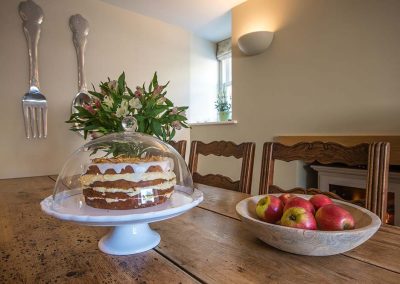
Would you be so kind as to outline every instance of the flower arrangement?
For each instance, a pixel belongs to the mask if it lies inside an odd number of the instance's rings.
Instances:
[[[101,82],[99,86],[99,92],[93,87],[93,91],[88,91],[92,95],[92,99],[90,103],[75,107],[77,112],[72,114],[70,118],[67,122],[72,124],[71,130],[77,132],[83,131],[85,140],[89,134],[94,138],[110,133],[123,131],[122,120],[128,116],[133,116],[137,121],[138,126],[137,131],[143,133],[153,135],[164,141],[168,141],[172,140],[178,130],[183,127],[188,128],[186,115],[185,112],[188,107],[175,107],[173,103],[166,97],[168,82],[164,85],[159,85],[156,72],[146,90],[145,83],[141,86],[137,86],[134,92],[127,85],[125,79],[125,73],[122,73],[117,80],[110,80],[109,77],[107,82]]]
[[[218,112],[227,112],[231,109],[231,105],[228,100],[226,93],[226,89],[225,88],[221,88],[223,89],[218,93],[216,102],[215,103],[215,107]]]

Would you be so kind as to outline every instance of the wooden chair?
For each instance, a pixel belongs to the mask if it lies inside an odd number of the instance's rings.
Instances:
[[[200,141],[192,141],[191,146],[189,162],[189,169],[192,174],[194,182],[241,192],[247,193],[251,193],[252,174],[254,161],[255,143],[250,142],[242,143],[238,145],[232,142],[220,141],[216,141],[206,144]],[[212,155],[228,157],[242,158],[242,162],[240,180],[234,182],[231,178],[218,174],[208,174],[204,176],[200,175],[197,171],[198,159],[199,154],[207,156],[208,155]]]
[[[308,163],[318,162],[322,164],[329,164],[338,163],[350,166],[367,166],[368,172],[367,179],[365,207],[376,214],[383,220],[386,216],[389,161],[390,144],[386,142],[374,142],[370,144],[365,143],[350,147],[343,146],[337,143],[325,142],[311,142],[313,143],[304,142],[298,143],[292,146],[288,146],[278,143],[266,142],[263,147],[262,164],[259,194],[265,194],[269,192],[292,192],[306,194],[311,194],[322,193],[338,199],[343,199],[333,193],[327,192],[322,192],[317,189],[308,189],[296,188],[286,191],[273,184],[274,160],[280,160],[288,162],[298,160]]]
[[[170,141],[169,143],[183,158],[184,160],[185,158],[186,153],[186,149],[187,141],[186,140],[182,140],[178,141]]]

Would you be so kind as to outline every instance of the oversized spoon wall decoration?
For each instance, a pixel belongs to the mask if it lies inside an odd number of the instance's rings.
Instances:
[[[71,30],[73,34],[73,44],[74,44],[77,56],[78,70],[78,92],[73,100],[72,105],[72,113],[76,112],[75,106],[81,106],[85,103],[89,103],[91,99],[88,93],[86,82],[86,78],[84,70],[84,54],[86,47],[87,42],[87,38],[89,31],[89,23],[81,14],[77,14],[70,17],[69,21],[69,25]]]

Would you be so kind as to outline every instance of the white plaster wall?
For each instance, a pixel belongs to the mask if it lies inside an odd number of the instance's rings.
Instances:
[[[235,126],[200,126],[192,128],[191,138],[205,141],[220,140],[231,140],[236,142],[253,141],[257,143],[253,182],[253,193],[257,193],[260,173],[262,146],[265,141],[272,141],[273,137],[281,135],[350,135],[387,134],[398,135],[400,131],[400,16],[400,1],[392,0],[267,0],[249,0],[233,9],[233,118],[240,122]],[[237,40],[242,34],[260,28],[275,32],[271,46],[262,54],[250,57],[243,56],[237,48]],[[276,183],[288,189],[304,179],[296,171],[297,166],[284,165],[276,171]],[[217,160],[205,164],[206,169],[212,167],[216,170],[232,172],[237,170],[237,165],[220,165]]]
[[[189,118],[191,122],[216,121],[217,115],[214,104],[217,95],[218,85],[218,62],[216,58],[216,44],[192,35],[191,40],[190,67],[190,105]]]
[[[0,119],[1,123],[0,140],[0,178],[6,178],[54,174],[58,173],[63,163],[71,152],[84,142],[82,138],[68,130],[69,126],[63,122],[69,118],[71,102],[77,91],[77,63],[68,22],[69,16],[78,13],[82,14],[91,23],[86,54],[86,69],[88,82],[97,85],[99,81],[117,77],[124,70],[129,85],[141,84],[150,80],[154,71],[158,71],[160,82],[171,81],[167,95],[178,105],[189,105],[190,79],[189,73],[191,34],[187,31],[151,18],[130,12],[96,0],[60,0],[56,1],[44,0],[35,1],[42,7],[45,14],[39,46],[39,66],[41,90],[47,97],[49,109],[48,118],[48,138],[44,140],[25,140],[21,103],[21,99],[28,88],[28,60],[26,43],[17,9],[20,0],[9,0],[1,2],[0,17],[0,33],[2,37],[0,44]],[[189,129],[178,133],[176,139],[189,139]]]

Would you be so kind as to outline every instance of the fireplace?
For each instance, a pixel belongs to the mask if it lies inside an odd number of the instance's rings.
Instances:
[[[329,191],[338,195],[344,199],[361,206],[365,205],[365,192],[367,173],[366,169],[358,169],[342,167],[311,165],[311,168],[318,172],[318,188],[323,191]],[[388,224],[400,226],[400,173],[396,172],[390,172],[389,175],[388,198],[387,207],[387,217],[385,221]]]

